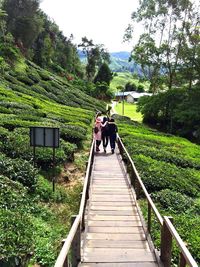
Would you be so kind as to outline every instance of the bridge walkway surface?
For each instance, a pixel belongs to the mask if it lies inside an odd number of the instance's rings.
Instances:
[[[85,230],[82,234],[81,262],[80,262],[79,266],[84,267],[92,267],[96,266],[103,267],[154,267],[159,266],[157,263],[156,258],[147,240],[138,207],[135,201],[134,192],[131,188],[130,183],[125,171],[124,166],[117,150],[115,154],[100,152],[95,154],[93,168],[91,176],[91,182],[89,195],[89,199],[85,216]]]

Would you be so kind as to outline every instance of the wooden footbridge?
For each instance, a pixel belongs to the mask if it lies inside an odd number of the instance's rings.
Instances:
[[[92,144],[86,173],[79,214],[72,218],[72,226],[67,238],[63,241],[63,245],[54,267],[75,267],[77,266],[84,267],[152,267],[161,266],[168,267],[172,266],[171,261],[172,239],[174,238],[180,250],[180,257],[179,266],[182,267],[188,266],[197,267],[197,263],[194,260],[172,224],[172,219],[167,217],[162,218],[151,199],[141,179],[138,174],[133,162],[125,148],[119,137],[117,150],[115,154],[100,152],[95,154],[94,149],[94,141]],[[151,240],[151,220],[153,212],[161,228],[161,245],[159,250],[156,250]],[[141,195],[146,198],[148,207],[148,219],[147,224],[145,224],[138,205],[137,200]]]

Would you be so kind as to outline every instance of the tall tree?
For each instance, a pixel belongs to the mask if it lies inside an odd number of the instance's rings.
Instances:
[[[190,65],[194,66],[195,57],[196,59],[199,44],[192,42],[191,34],[194,29],[199,23],[198,11],[196,11],[196,7],[188,0],[175,0],[171,1],[165,0],[141,0],[137,12],[132,13],[133,27],[129,26],[126,32],[126,38],[129,39],[134,35],[134,25],[139,22],[144,24],[144,31],[139,41],[133,49],[133,57],[137,63],[142,64],[144,75],[148,73],[148,77],[151,81],[153,90],[156,91],[156,87],[159,87],[160,83],[165,82],[170,90],[173,85],[179,84],[182,78],[184,66],[184,62],[186,53],[185,49],[188,47],[192,51],[193,56],[186,59],[190,61]],[[164,81],[161,76],[165,78]]]
[[[37,37],[39,33],[42,29],[42,22],[38,16],[39,4],[39,0],[4,0],[3,7],[7,14],[7,23],[8,31],[11,32],[15,39],[17,43],[18,43],[26,49],[30,48],[33,43],[33,42]]]
[[[94,45],[93,41],[88,39],[86,38],[88,37],[83,37],[82,39],[82,43],[77,46],[80,47],[81,47],[87,58],[86,73],[88,81],[92,81],[96,72],[96,67],[100,67],[103,62],[109,62],[109,53],[104,49],[103,45]]]
[[[113,75],[107,63],[104,62],[99,69],[99,70],[96,76],[95,77],[94,81],[95,83],[100,82],[104,82],[108,85],[109,85],[113,77]]]

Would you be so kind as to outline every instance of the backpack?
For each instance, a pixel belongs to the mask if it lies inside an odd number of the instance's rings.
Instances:
[[[99,128],[98,127],[94,127],[94,132],[96,135],[99,131]]]

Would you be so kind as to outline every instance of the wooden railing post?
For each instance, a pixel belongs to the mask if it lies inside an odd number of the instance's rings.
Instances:
[[[180,252],[180,258],[179,263],[179,267],[185,267],[187,263],[186,262],[185,257],[184,257],[182,252]]]
[[[81,235],[80,222],[79,225],[77,229],[76,234],[75,233],[74,238],[71,245],[71,249],[72,259],[71,261],[72,267],[77,267],[79,263],[81,260]],[[77,215],[73,215],[71,218],[71,224],[72,226],[75,220]]]
[[[135,183],[135,187],[136,199],[138,200],[140,198],[141,190],[140,184],[137,178],[136,177]]]
[[[67,255],[64,261],[63,266],[64,267],[70,267],[70,263],[69,260],[68,255]],[[61,243],[62,247],[63,247],[65,240],[64,238]]]
[[[165,267],[170,267],[171,265],[172,247],[172,237],[171,233],[168,228],[165,220],[166,216],[164,216],[163,224],[161,230],[161,253],[160,257],[162,262],[164,266]],[[167,218],[172,222],[173,220],[172,216]]]
[[[64,267],[70,267],[70,263],[68,257],[68,255],[65,259],[63,266]]]
[[[148,223],[147,228],[150,235],[151,232],[151,214],[152,208],[151,210],[151,205],[147,199],[148,205]]]

